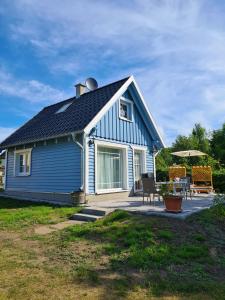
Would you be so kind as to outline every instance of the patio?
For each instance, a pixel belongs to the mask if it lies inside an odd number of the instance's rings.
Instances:
[[[90,201],[88,206],[95,209],[101,209],[106,210],[108,213],[117,209],[122,209],[134,213],[148,215],[153,215],[169,217],[181,219],[184,219],[192,214],[208,208],[212,205],[214,194],[203,194],[199,195],[192,196],[192,199],[188,198],[187,200],[183,200],[183,204],[182,205],[183,211],[177,214],[165,212],[165,208],[162,201],[159,202],[156,197],[155,202],[152,202],[151,205],[145,201],[144,205],[141,196],[130,197],[126,199],[118,200],[110,200]]]

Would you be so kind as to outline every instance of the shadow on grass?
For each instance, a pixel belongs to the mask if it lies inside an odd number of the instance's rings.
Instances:
[[[0,197],[0,209],[14,209],[23,208],[34,207],[38,207],[42,206],[54,208],[57,207],[70,207],[68,206],[63,206],[55,204],[51,204],[46,202],[37,202],[25,200],[20,200],[11,198],[1,197],[1,194]]]

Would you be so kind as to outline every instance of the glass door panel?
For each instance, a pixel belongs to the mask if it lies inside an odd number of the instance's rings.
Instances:
[[[135,191],[138,191],[142,189],[141,176],[142,172],[143,174],[142,157],[142,152],[140,151],[136,151],[135,149],[134,154],[134,173],[135,181],[135,185],[134,187]]]

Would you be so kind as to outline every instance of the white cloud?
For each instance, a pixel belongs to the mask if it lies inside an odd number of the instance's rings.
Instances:
[[[4,127],[0,127],[0,142],[1,142],[11,134],[15,131],[15,128]]]
[[[46,105],[65,99],[69,97],[68,93],[59,90],[41,82],[33,79],[29,80],[25,80],[19,79],[14,76],[2,68],[0,68],[0,94],[9,96],[18,97],[31,103],[43,103]]]

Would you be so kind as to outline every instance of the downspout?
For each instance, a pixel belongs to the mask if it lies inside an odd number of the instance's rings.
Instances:
[[[161,149],[156,152],[153,152],[153,158],[154,172],[154,178],[156,182],[156,164],[155,159],[157,155],[161,152]]]
[[[80,190],[85,192],[84,193],[86,194],[86,186],[85,181],[86,183],[85,165],[86,162],[85,161],[86,144],[86,135],[87,134],[83,133],[83,146],[76,138],[76,134],[74,133],[72,133],[72,138],[75,143],[80,147],[81,151],[81,178],[82,178]]]
[[[6,190],[6,189],[7,183],[6,185],[7,179],[7,172],[8,158],[8,149],[6,149],[5,159],[4,172],[4,190]]]

